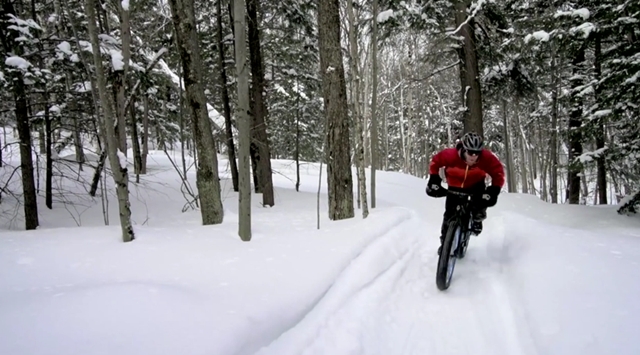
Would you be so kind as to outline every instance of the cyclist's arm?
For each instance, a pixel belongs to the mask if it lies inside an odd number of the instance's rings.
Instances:
[[[491,177],[492,181],[492,185],[502,188],[505,182],[505,177],[504,168],[502,164],[495,154],[490,151],[486,151],[488,152],[486,160],[486,165],[484,169],[487,174]]]
[[[434,155],[431,160],[429,168],[429,174],[431,175],[435,174],[439,174],[439,169],[444,166],[445,166],[444,159],[444,150],[443,150]]]

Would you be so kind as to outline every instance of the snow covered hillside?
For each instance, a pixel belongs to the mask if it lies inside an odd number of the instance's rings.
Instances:
[[[163,152],[155,152],[149,159],[149,172],[132,191],[132,208],[137,240],[122,244],[114,196],[109,203],[111,226],[105,227],[99,200],[90,200],[85,191],[70,181],[65,182],[66,195],[57,197],[53,212],[40,207],[42,227],[36,231],[13,231],[23,224],[3,200],[0,240],[0,354],[236,355],[339,354],[533,354],[556,355],[639,354],[640,342],[634,329],[640,318],[640,219],[618,216],[612,207],[549,205],[532,196],[502,193],[497,206],[489,210],[482,235],[472,238],[467,257],[457,264],[451,288],[443,293],[435,287],[436,249],[445,199],[431,199],[424,194],[425,180],[397,173],[378,172],[378,206],[364,221],[357,210],[355,219],[331,223],[327,218],[326,196],[321,196],[321,230],[316,229],[316,196],[319,165],[303,164],[301,192],[295,192],[295,164],[289,161],[273,161],[276,207],[262,209],[259,198],[253,197],[253,241],[243,243],[237,235],[237,197],[226,178],[222,181],[225,210],[223,225],[201,227],[199,211],[181,212],[186,200],[180,191],[180,181]],[[220,160],[220,172],[226,174],[226,161]],[[323,192],[327,183],[323,172]]]

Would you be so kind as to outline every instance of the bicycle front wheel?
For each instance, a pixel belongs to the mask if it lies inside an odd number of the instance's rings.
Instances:
[[[449,288],[457,257],[454,255],[461,238],[461,229],[457,221],[451,221],[448,226],[447,231],[439,258],[436,274],[436,282],[438,289],[445,290]]]

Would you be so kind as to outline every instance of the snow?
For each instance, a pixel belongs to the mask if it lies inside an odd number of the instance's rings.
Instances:
[[[17,56],[8,56],[5,61],[5,65],[14,67],[25,70],[29,68],[31,65],[27,60],[21,57]]]
[[[386,10],[379,13],[377,17],[377,22],[380,23],[386,22],[389,19],[394,16],[394,11],[391,9],[387,10]]]
[[[73,55],[73,53],[71,51],[71,47],[70,43],[66,41],[62,41],[62,42],[58,44],[57,48],[64,53],[68,55]]]
[[[223,130],[225,127],[225,120],[224,116],[223,116],[208,103],[207,104],[208,116],[213,124],[215,129],[219,131]]]
[[[606,110],[599,110],[593,113],[592,118],[598,118],[607,116],[611,114],[613,110],[609,109],[604,109]]]
[[[90,92],[92,87],[90,81],[84,81],[86,82],[78,83],[74,83],[73,88],[76,92]]]
[[[125,11],[129,11],[129,0],[122,0],[121,2],[123,10]]]
[[[120,168],[124,169],[127,168],[127,159],[124,153],[119,149],[117,151],[117,155],[119,160],[119,164]]]
[[[119,50],[110,50],[111,60],[114,71],[117,71],[124,70],[124,64],[122,52]]]
[[[635,84],[638,80],[640,77],[640,71],[638,72],[637,72],[632,76],[626,79],[624,83],[627,84]]]
[[[572,16],[576,17],[577,16],[581,17],[582,19],[586,21],[590,16],[590,12],[589,10],[585,8],[581,8],[573,11]]]
[[[603,155],[608,150],[607,146],[602,148],[597,149],[594,151],[588,151],[583,153],[579,156],[575,159],[577,159],[582,163],[587,163],[593,161]]]
[[[590,18],[590,12],[588,9],[584,8],[579,8],[581,9],[576,9],[572,11],[563,11],[559,10],[555,13],[554,17],[567,16],[576,17],[580,17],[585,21]]]
[[[546,31],[540,30],[526,36],[525,37],[524,41],[526,42],[524,43],[528,43],[532,38],[537,40],[543,42],[549,41],[550,35]]]
[[[570,29],[570,33],[575,34],[577,33],[582,35],[583,38],[588,38],[591,32],[595,30],[595,25],[589,22],[585,22],[585,23]]]
[[[24,27],[28,27],[33,28],[37,30],[42,30],[42,26],[41,28],[35,21],[31,19],[23,20],[19,18],[12,14],[11,14],[6,15],[10,18],[9,22],[14,23],[19,26]]]
[[[131,212],[137,239],[129,243],[121,242],[116,195],[112,181],[108,179],[110,226],[104,226],[100,199],[92,200],[77,181],[90,180],[92,168],[77,174],[69,164],[55,166],[71,177],[56,186],[68,192],[65,205],[54,200],[54,210],[40,210],[41,227],[35,231],[12,231],[22,226],[21,207],[8,195],[3,196],[3,212],[14,203],[17,212],[0,214],[0,342],[1,354],[188,354],[192,355],[289,354],[466,354],[631,355],[640,353],[640,342],[634,329],[640,314],[640,220],[618,215],[614,206],[597,207],[548,204],[531,195],[501,193],[497,206],[489,209],[482,235],[472,238],[466,258],[457,263],[451,288],[443,293],[435,287],[436,252],[444,199],[429,198],[424,194],[425,180],[398,173],[377,171],[378,205],[365,220],[358,209],[354,219],[330,222],[327,215],[325,170],[322,175],[320,229],[316,229],[316,197],[319,163],[301,164],[301,192],[295,192],[295,162],[273,159],[276,206],[262,209],[259,198],[252,198],[253,240],[243,243],[237,235],[238,195],[232,189],[226,158],[218,157],[226,219],[220,225],[202,226],[199,211],[180,212],[185,204],[178,176],[164,152],[150,150],[147,175],[141,175],[141,184],[131,184]],[[19,154],[12,154],[3,169],[19,165]],[[195,171],[187,173],[191,184],[195,189]],[[180,152],[168,152],[179,165]],[[59,156],[74,154],[71,146]]]

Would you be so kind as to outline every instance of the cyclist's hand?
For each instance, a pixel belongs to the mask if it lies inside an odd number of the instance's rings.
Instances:
[[[431,196],[432,197],[442,197],[446,195],[446,191],[445,190],[441,185],[441,179],[439,175],[437,174],[431,174],[429,180],[427,184],[426,191],[427,195]]]
[[[499,186],[490,186],[486,188],[485,192],[482,196],[482,198],[485,202],[486,206],[493,206],[497,203],[497,199],[501,189]]]

